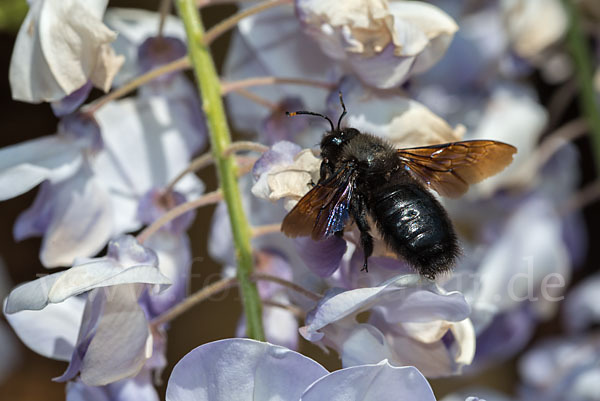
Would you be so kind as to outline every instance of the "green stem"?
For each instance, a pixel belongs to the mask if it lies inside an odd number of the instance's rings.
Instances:
[[[231,140],[220,91],[220,82],[211,53],[204,40],[205,31],[194,0],[177,0],[178,11],[185,27],[187,37],[189,57],[193,67],[201,96],[205,116],[208,123],[211,148],[217,169],[224,198],[228,208],[236,253],[237,263],[237,275],[247,322],[247,336],[254,339],[264,341],[264,333],[262,322],[261,302],[255,283],[250,279],[253,269],[253,256],[250,242],[251,236],[251,230],[243,209],[237,180],[235,159],[232,155],[224,156],[224,151],[229,147]]]
[[[580,17],[576,6],[572,0],[562,0],[568,12],[569,18],[569,28],[567,42],[575,67],[575,72],[577,81],[579,88],[579,96],[580,106],[589,126],[591,133],[591,137],[596,164],[596,169],[600,176],[600,115],[594,87],[593,78],[592,62],[587,41],[582,30],[581,25]]]

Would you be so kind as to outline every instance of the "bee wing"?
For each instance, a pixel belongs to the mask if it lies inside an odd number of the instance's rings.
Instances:
[[[398,150],[398,156],[412,176],[417,179],[443,196],[453,198],[459,197],[467,191],[470,184],[476,183],[501,171],[512,162],[512,157],[518,151],[515,147],[501,142],[489,140],[473,140],[421,147],[402,149]]]
[[[296,205],[287,215],[282,222],[282,232],[291,237],[310,235],[315,241],[332,235],[336,232],[343,230],[345,224],[349,216],[349,206],[353,191],[356,174],[356,170],[350,167],[346,167],[341,169],[329,178],[311,189]]]

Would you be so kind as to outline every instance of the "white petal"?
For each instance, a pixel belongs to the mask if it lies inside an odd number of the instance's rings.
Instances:
[[[51,101],[59,100],[84,85],[102,61],[102,46],[108,44],[116,38],[116,34],[103,25],[98,14],[102,12],[106,2],[100,1],[88,3],[76,0],[46,0],[34,3],[20,31],[11,62],[10,76],[13,98],[30,102]]]
[[[45,180],[59,181],[75,173],[81,164],[81,142],[67,136],[56,135],[43,137],[0,149],[0,200],[8,199],[24,193]]]
[[[125,59],[124,56],[116,54],[110,45],[104,44],[98,48],[96,65],[91,74],[90,79],[94,86],[106,92],[110,90],[111,86],[116,75],[124,63]]]
[[[533,57],[563,37],[566,32],[568,21],[568,16],[560,1],[556,0],[504,0],[500,2],[504,19],[509,36],[514,48],[519,55],[526,58]]]
[[[419,50],[413,69],[413,73],[419,73],[428,69],[436,63],[445,53],[453,37],[454,33],[458,30],[458,26],[454,20],[441,9],[431,4],[415,1],[394,1],[390,3],[390,10],[396,19],[405,20],[418,27],[427,39],[427,45],[423,49]]]
[[[166,399],[170,401],[226,401],[263,400],[296,401],[307,387],[317,379],[327,374],[326,370],[316,362],[300,354],[278,346],[247,339],[228,339],[205,344],[188,353],[174,368],[168,383]]]
[[[70,360],[77,339],[85,302],[80,298],[74,297],[55,305],[50,305],[39,311],[24,310],[19,312],[5,315],[11,326],[23,343],[35,352],[48,358],[66,361]]]

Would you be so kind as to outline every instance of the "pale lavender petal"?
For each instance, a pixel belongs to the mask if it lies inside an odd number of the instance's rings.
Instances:
[[[294,239],[295,246],[300,256],[308,268],[314,273],[321,277],[330,277],[339,267],[347,248],[346,241],[340,237],[335,235],[317,242],[308,237],[301,237]]]
[[[53,189],[53,208],[48,226],[44,235],[40,254],[40,258],[45,267],[50,267],[64,266],[72,264],[75,258],[93,256],[105,246],[112,234],[112,209],[108,194],[88,166],[84,165],[72,178],[55,185]],[[42,220],[47,216],[42,215],[38,217]]]
[[[142,368],[146,360],[151,356],[152,348],[152,339],[149,326],[144,313],[138,304],[135,286],[116,286],[105,290],[107,294],[107,300],[101,317],[96,328],[95,333],[83,358],[80,371],[82,381],[89,385],[104,385],[137,374]]]
[[[103,387],[89,386],[78,380],[76,381],[72,381],[67,383],[66,394],[66,401],[113,401],[106,392],[106,391]]]
[[[283,99],[278,106],[263,122],[261,131],[259,131],[259,138],[260,142],[269,145],[275,144],[280,141],[298,141],[299,137],[308,127],[310,122],[310,118],[291,118],[284,112],[290,112],[307,109],[300,98],[294,97],[289,97]]]
[[[278,7],[244,19],[238,25],[238,29],[234,34],[224,67],[224,76],[228,81],[232,81],[259,76],[280,76],[282,71],[286,71],[286,76],[329,82],[336,79],[337,72],[334,63],[320,51],[317,45],[302,33],[297,18],[292,7]],[[284,85],[279,87],[267,86],[252,88],[252,92],[277,104],[287,97],[293,96],[302,99],[307,110],[316,111],[323,111],[326,92],[319,88],[302,85],[293,87]],[[230,114],[235,116],[232,122],[238,130],[260,131],[264,120],[269,117],[269,110],[243,97],[232,95],[227,97]],[[322,132],[321,125],[314,125],[314,134],[321,136]]]
[[[125,62],[114,81],[114,86],[119,87],[139,75],[139,66],[137,60],[138,47],[148,38],[156,35],[160,17],[158,12],[150,11],[137,8],[122,8],[112,7],[107,10],[104,19],[106,25],[119,33],[118,38],[111,44],[117,54],[125,55]],[[167,37],[173,37],[185,40],[185,31],[182,23],[180,19],[173,15],[167,15],[164,21],[163,31],[163,35]]]
[[[107,386],[107,391],[110,395],[110,401],[134,401],[138,400],[151,401],[159,401],[159,396],[152,382],[153,376],[153,372],[144,368],[137,376],[112,383]]]
[[[109,242],[107,254],[108,257],[116,260],[125,267],[129,267],[141,264],[150,265],[156,267],[158,266],[158,258],[155,252],[149,247],[141,245],[135,237],[131,235],[123,235]]]
[[[370,324],[358,324],[349,332],[346,340],[341,345],[341,350],[340,355],[343,367],[348,367],[369,364],[376,364],[386,359],[391,360],[396,364],[401,361],[395,360],[394,353],[384,335],[378,328]]]
[[[52,110],[55,116],[60,117],[73,113],[87,98],[93,87],[92,82],[88,80],[83,86],[60,100],[51,103]]]
[[[316,362],[300,354],[278,346],[247,339],[228,339],[205,344],[188,353],[174,368],[168,383],[166,399],[170,401],[222,401],[267,400],[296,401],[307,387],[317,379],[327,374],[327,370]]]
[[[566,327],[571,333],[582,332],[589,327],[592,327],[600,322],[600,274],[597,273],[587,278],[570,291],[565,300],[564,305],[563,321]]]
[[[279,307],[263,305],[262,313],[262,317],[266,341],[272,344],[282,346],[291,350],[298,350],[298,322],[296,318],[291,312]],[[245,337],[247,328],[245,316],[241,315],[236,328],[236,337]],[[290,303],[286,297],[275,298],[275,301],[285,304]]]
[[[209,237],[208,250],[211,257],[216,260],[226,265],[235,265],[235,256],[232,250],[232,241],[233,239],[226,202],[219,202],[212,217],[211,229]]]
[[[146,292],[143,298],[146,302],[145,306],[149,315],[149,319],[155,317],[182,300],[187,296],[191,278],[190,276],[192,264],[192,255],[189,238],[185,234],[179,235],[174,235],[168,232],[158,232],[149,238],[145,244],[156,252],[158,257],[158,266],[161,273],[171,281],[172,285],[168,288],[158,294]]]
[[[5,317],[15,332],[26,345],[35,352],[46,357],[59,360],[69,361],[75,346],[83,313],[84,299],[73,297],[60,304],[50,305],[39,311],[24,310],[16,313],[6,313]]]
[[[112,102],[101,109],[97,114],[98,122],[102,128],[106,151],[101,153],[94,159],[93,168],[97,176],[109,191],[114,208],[115,233],[131,232],[140,228],[141,223],[137,218],[138,200],[152,188],[163,188],[187,167],[192,156],[204,143],[206,139],[204,124],[198,113],[198,105],[194,105],[188,94],[190,87],[173,95],[149,95]],[[194,198],[202,193],[203,185],[195,175],[189,173],[175,186],[176,190],[186,195],[186,198]]]
[[[292,281],[293,279],[293,275],[292,268],[286,256],[275,250],[266,249],[256,250],[255,254],[256,261],[255,266],[256,271],[278,277],[285,280]],[[271,282],[264,280],[266,281],[259,281],[257,285],[260,296],[264,299],[270,298],[285,289],[279,284]]]
[[[5,313],[13,313],[22,310],[38,310],[43,308],[49,303],[59,303],[68,298],[96,288],[125,284],[142,283],[159,285],[163,288],[170,284],[169,279],[160,273],[156,266],[157,260],[154,252],[139,245],[133,237],[123,237],[110,243],[109,250],[109,257],[93,259],[76,265],[65,271],[48,275],[15,288],[8,297],[5,306]]]
[[[262,174],[269,172],[272,168],[278,165],[285,165],[294,163],[294,158],[302,149],[301,147],[294,143],[287,141],[281,141],[275,143],[270,149],[263,153],[253,166],[252,173],[255,180],[258,180]]]
[[[354,55],[350,54],[348,58],[352,65],[352,67],[361,80],[371,86],[382,89],[396,88],[403,84],[409,77],[414,64],[416,60],[415,56],[398,56],[394,54],[395,48],[391,43],[380,53],[368,58],[361,55]]]
[[[165,286],[170,284],[170,280],[166,277],[154,266],[140,265],[125,268],[121,265],[109,259],[100,259],[95,261],[80,265],[75,266],[63,272],[53,285],[48,294],[48,301],[52,303],[62,302],[66,298],[77,295],[95,288],[113,286],[124,284],[143,283],[161,285]]]
[[[74,174],[82,163],[81,151],[82,143],[75,138],[58,135],[48,136],[28,141],[0,149],[0,201],[17,196],[26,192],[47,179],[57,181],[64,179]]]
[[[518,308],[496,315],[490,324],[482,332],[477,334],[477,342],[475,359],[475,363],[471,371],[478,371],[481,367],[491,363],[497,363],[513,356],[527,345],[533,336],[538,321],[530,310],[529,306],[526,304]]]
[[[69,365],[62,375],[53,379],[54,381],[61,382],[72,380],[76,377],[80,370],[83,359],[92,340],[99,321],[102,315],[106,302],[108,292],[100,290],[93,290],[88,294],[80,324],[75,346],[69,360]]]
[[[469,305],[462,294],[458,292],[442,293],[434,286],[428,287],[430,288],[406,290],[399,289],[388,291],[378,303],[378,310],[387,322],[391,323],[408,322],[425,322],[437,320],[442,320],[456,322],[464,320],[469,316],[471,309]]]
[[[137,62],[140,73],[145,73],[151,70],[183,57],[187,54],[187,48],[185,42],[178,38],[172,37],[163,36],[159,37],[150,37],[140,44],[137,51]],[[180,72],[174,72],[161,75],[154,83],[162,81],[169,81],[174,75]]]
[[[187,201],[186,196],[177,191],[171,191],[167,193],[157,188],[153,188],[144,195],[143,195],[138,204],[137,219],[144,224],[148,225],[152,223],[171,209],[184,203]],[[196,216],[195,209],[181,215],[162,226],[160,230],[167,230],[176,235],[184,233],[193,222]]]
[[[58,134],[67,137],[73,137],[79,139],[86,149],[96,152],[102,149],[104,145],[102,133],[99,125],[94,116],[80,112],[64,116],[59,122],[58,127]]]
[[[45,275],[36,280],[22,284],[13,289],[8,296],[4,304],[4,314],[10,314],[25,310],[39,310],[44,308],[48,303],[48,295],[55,282],[59,279],[63,272],[56,273]]]
[[[429,322],[435,320],[461,321],[468,317],[471,309],[461,293],[456,292],[445,294],[435,285],[424,281],[417,275],[403,275],[390,280],[377,287],[361,288],[342,292],[322,300],[312,313],[307,318],[307,325],[301,328],[301,334],[310,341],[319,340],[322,336],[319,330],[330,324],[369,308],[375,306],[385,319],[392,323],[403,322]]]
[[[302,401],[323,400],[340,401],[353,400],[376,401],[412,401],[416,400],[423,401],[435,401],[435,397],[431,388],[424,376],[415,367],[397,367],[390,365],[386,360],[376,365],[365,365],[342,369],[331,373],[318,380],[309,387],[300,398]]]
[[[57,186],[52,184],[50,181],[45,181],[40,185],[34,201],[32,205],[18,216],[13,227],[13,235],[16,241],[20,241],[24,239],[36,236],[43,236],[52,220],[52,215],[54,207],[54,200],[56,197],[56,190]]]

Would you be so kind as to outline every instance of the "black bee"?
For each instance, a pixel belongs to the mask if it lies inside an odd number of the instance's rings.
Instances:
[[[446,211],[428,189],[433,189],[443,196],[454,198],[466,192],[469,186],[501,171],[511,162],[517,148],[504,143],[488,140],[475,140],[404,149],[396,149],[388,142],[378,137],[363,133],[353,128],[340,128],[341,121],[347,112],[340,92],[340,100],[343,110],[336,128],[329,118],[321,114],[305,111],[286,113],[291,116],[302,114],[314,115],[327,119],[332,129],[324,135],[320,145],[322,158],[319,181],[298,203],[283,220],[282,231],[292,237],[309,235],[315,240],[341,234],[350,216],[358,227],[365,256],[363,270],[368,271],[367,261],[373,250],[373,241],[367,216],[371,217],[389,248],[403,258],[424,276],[433,280],[437,274],[450,270],[460,252],[456,234]]]

